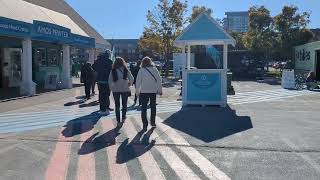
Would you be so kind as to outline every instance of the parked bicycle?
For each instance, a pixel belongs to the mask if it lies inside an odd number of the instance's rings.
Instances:
[[[300,75],[302,74],[299,74],[295,75],[295,86],[297,90],[301,90],[306,89],[306,82],[304,76]]]

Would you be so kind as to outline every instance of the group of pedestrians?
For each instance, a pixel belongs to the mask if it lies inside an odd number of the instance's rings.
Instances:
[[[81,73],[81,80],[84,84],[85,88],[86,98],[90,100],[90,90],[97,81],[99,93],[100,115],[108,115],[113,109],[110,108],[110,98],[111,91],[114,99],[116,119],[118,128],[122,126],[126,119],[126,115],[128,108],[128,98],[132,95],[130,88],[133,84],[135,87],[134,107],[138,103],[141,108],[141,117],[143,125],[143,130],[146,130],[148,126],[147,113],[149,101],[151,112],[150,123],[152,127],[156,127],[155,118],[156,120],[156,99],[157,95],[162,95],[162,80],[159,72],[149,57],[145,57],[142,61],[138,61],[136,66],[129,70],[127,64],[123,58],[117,57],[114,62],[110,59],[112,51],[108,50],[99,56],[92,66],[90,63],[86,63],[82,68]]]

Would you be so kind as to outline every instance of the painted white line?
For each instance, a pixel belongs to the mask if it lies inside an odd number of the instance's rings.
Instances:
[[[166,133],[171,140],[174,144],[183,144],[188,146],[189,147],[181,146],[177,146],[178,150],[179,149],[187,155],[199,168],[209,179],[230,180],[230,179],[225,173],[220,170],[215,166],[201,154],[195,149],[179,134],[176,131],[172,130],[170,131],[166,131],[169,133]],[[170,128],[168,126],[162,123],[163,121],[161,118],[157,117],[157,127],[161,130],[168,128]]]
[[[269,98],[274,98],[283,97],[294,96],[298,95],[305,96],[303,95],[308,95],[311,93],[283,93],[281,94],[269,94],[271,95],[265,94],[258,94],[254,96],[239,97],[229,98],[227,99],[230,100],[236,101],[239,100],[245,100],[252,99]]]
[[[164,180],[165,178],[162,172],[157,163],[150,152],[146,152],[142,155],[138,157],[138,159],[140,162],[142,169],[148,180],[154,180],[152,179],[159,180]],[[137,133],[136,129],[135,129],[133,124],[132,123],[130,118],[129,120],[127,120],[123,128],[124,128],[125,132],[126,133],[128,138],[132,139]],[[135,147],[138,148],[146,148],[141,146],[142,147]],[[137,149],[133,148],[135,152]]]
[[[182,179],[194,179],[196,180],[201,179],[181,160],[180,158],[172,149],[167,146],[155,146],[156,150],[160,153],[162,157],[169,165],[174,171],[178,177],[179,177]],[[160,144],[164,145],[167,143],[161,138],[159,138],[160,136],[155,130],[150,138],[155,139],[156,139],[156,144]],[[142,122],[140,121],[140,117],[137,117],[133,119],[141,126],[142,126]]]
[[[125,165],[127,164],[118,164],[116,161],[117,157],[117,151],[120,145],[116,144],[106,148],[108,160],[108,166],[111,180],[129,180],[130,178],[127,166]],[[115,127],[110,119],[102,121],[101,120],[102,127],[104,132],[108,132],[110,130],[114,129]]]
[[[267,99],[256,100],[250,101],[235,102],[235,103],[231,102],[229,103],[235,105],[246,104],[253,103],[262,102],[273,101],[281,99],[290,98],[296,97],[300,97],[302,95],[294,95],[296,96],[281,97],[275,98],[277,97],[273,98]]]
[[[95,162],[94,153],[90,153],[90,154],[79,155],[78,165],[77,174],[77,179],[80,180],[95,180]],[[80,148],[84,145],[85,141],[90,138],[93,134],[93,131],[95,130],[90,130],[86,132],[85,132],[80,135],[81,142],[80,144]],[[85,123],[84,124],[83,122],[81,127],[82,131],[86,131],[87,128],[93,125],[90,121]],[[92,144],[88,144],[84,146],[95,146]]]

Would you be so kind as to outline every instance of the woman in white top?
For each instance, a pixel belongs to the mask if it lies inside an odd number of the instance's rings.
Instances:
[[[108,81],[110,88],[113,93],[114,100],[115,102],[115,106],[116,118],[118,123],[118,127],[122,125],[126,118],[127,106],[128,97],[131,95],[130,88],[129,88],[133,83],[133,77],[130,71],[129,71],[123,58],[119,57],[117,57],[113,65],[112,71],[111,72],[109,76],[109,81]],[[122,123],[120,120],[120,98],[121,96],[122,104]]]
[[[147,105],[150,99],[151,115],[150,122],[152,127],[156,127],[155,121],[156,115],[156,96],[157,94],[162,95],[162,80],[158,70],[154,66],[152,61],[149,57],[145,57],[142,61],[141,68],[138,73],[136,81],[136,93],[139,97],[140,95],[142,105],[141,112],[141,116],[143,124],[143,130],[146,130],[148,125],[147,114]]]

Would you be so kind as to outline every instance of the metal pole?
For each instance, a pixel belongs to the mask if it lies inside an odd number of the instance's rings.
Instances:
[[[187,59],[187,69],[190,70],[191,58],[191,47],[192,46],[188,45],[188,49],[187,52],[188,50]]]
[[[223,47],[223,69],[226,69],[224,70],[228,69],[227,54],[228,56],[228,46],[225,42],[224,44]]]

